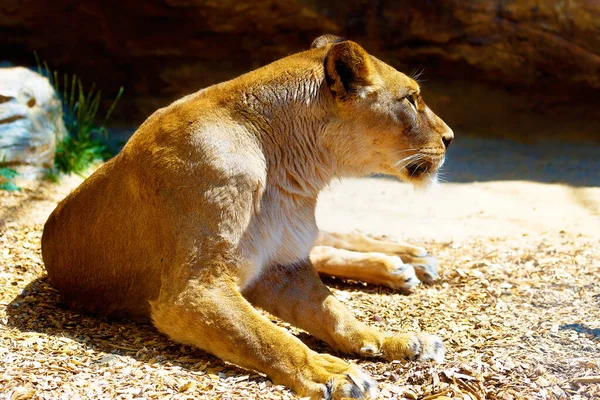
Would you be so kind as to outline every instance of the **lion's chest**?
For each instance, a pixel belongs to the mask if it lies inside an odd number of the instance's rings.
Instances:
[[[260,212],[253,217],[247,230],[242,238],[240,245],[244,258],[249,261],[240,277],[240,286],[244,287],[259,277],[265,268],[275,265],[291,265],[307,258],[314,244],[318,231],[315,220],[314,211],[314,203],[304,204],[287,203],[283,201],[271,201],[267,198],[262,202]]]

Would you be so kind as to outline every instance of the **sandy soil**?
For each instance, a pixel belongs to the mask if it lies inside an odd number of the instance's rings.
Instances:
[[[583,235],[596,239],[600,237],[600,153],[598,145],[561,142],[545,139],[539,143],[521,143],[503,139],[485,139],[469,137],[459,137],[456,147],[451,148],[441,177],[448,182],[426,192],[415,192],[411,186],[389,178],[355,179],[334,182],[330,189],[321,194],[317,220],[323,229],[346,231],[357,229],[374,234],[388,234],[407,240],[411,238],[443,240],[492,237],[512,237],[524,235],[557,235],[562,231],[575,235]]]
[[[332,184],[329,189],[321,194],[317,216],[320,227],[325,230],[350,231],[357,229],[372,234],[387,234],[403,240],[417,239],[454,240],[465,240],[471,238],[508,237],[551,235],[558,235],[565,232],[592,238],[600,238],[600,187],[575,187],[565,184],[551,184],[528,181],[501,181],[466,183],[446,183],[426,192],[416,192],[412,187],[389,178],[348,179]]]
[[[358,361],[378,382],[381,398],[408,399],[547,399],[600,399],[600,383],[577,383],[576,378],[600,375],[600,209],[599,158],[593,148],[577,146],[557,161],[540,148],[536,151],[515,145],[504,151],[513,157],[500,163],[483,155],[486,149],[498,148],[498,142],[466,140],[449,160],[447,182],[431,193],[415,193],[409,186],[387,178],[354,179],[334,183],[320,198],[317,221],[323,230],[346,231],[358,229],[371,234],[385,234],[424,245],[440,259],[440,281],[406,296],[384,288],[326,278],[327,285],[365,321],[390,333],[406,330],[424,330],[441,334],[449,350],[444,364],[386,363],[380,360]],[[0,357],[0,398],[13,399],[42,398],[121,398],[126,399],[183,398],[230,399],[295,398],[289,390],[272,384],[263,376],[231,366],[196,349],[170,342],[150,327],[81,316],[65,309],[44,276],[39,244],[43,222],[58,200],[79,183],[78,178],[67,178],[59,186],[48,184],[18,193],[0,192]],[[316,350],[332,352],[326,345],[278,321]],[[519,166],[517,172],[505,165]]]

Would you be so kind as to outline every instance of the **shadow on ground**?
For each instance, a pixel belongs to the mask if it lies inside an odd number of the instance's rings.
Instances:
[[[50,284],[46,276],[32,281],[7,307],[8,326],[24,332],[33,332],[73,340],[96,352],[105,353],[96,361],[98,368],[115,361],[116,356],[128,356],[142,362],[164,364],[176,366],[192,371],[197,370],[201,366],[219,370],[229,375],[246,375],[248,371],[227,363],[195,347],[183,345],[172,341],[160,333],[151,325],[122,320],[112,320],[83,315],[71,310],[62,302],[59,294]],[[315,351],[333,353],[332,349],[325,343],[304,332],[296,332],[296,336]],[[266,377],[256,374],[251,374],[250,379],[258,382],[267,381]]]
[[[449,182],[460,182],[514,180],[524,180],[545,183],[561,183],[577,186],[600,187],[600,155],[598,145],[583,143],[571,143],[549,140],[543,143],[522,143],[507,139],[461,137],[458,133],[457,138],[449,150],[443,178]]]
[[[82,315],[70,310],[61,302],[60,295],[49,283],[47,277],[41,277],[30,283],[7,307],[8,325],[24,332],[34,332],[74,340],[97,352],[106,353],[97,362],[99,366],[112,362],[115,355],[132,357],[141,362],[177,365],[183,368],[193,370],[199,363],[204,364],[209,363],[212,367],[219,366],[234,373],[242,374],[246,372],[234,366],[228,365],[207,353],[189,346],[182,345],[171,341],[157,331],[153,326],[124,321],[115,321]]]

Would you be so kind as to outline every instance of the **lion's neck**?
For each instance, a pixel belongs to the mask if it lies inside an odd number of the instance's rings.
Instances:
[[[331,105],[331,98],[326,93],[327,88],[323,85],[318,73],[312,71],[304,76],[287,76],[285,82],[274,81],[248,91],[244,95],[244,106],[252,110],[246,117],[250,120],[256,131],[266,159],[268,171],[268,183],[277,186],[283,191],[295,196],[313,197],[330,182],[335,174],[335,162],[320,140],[327,126],[329,115],[327,111]]]

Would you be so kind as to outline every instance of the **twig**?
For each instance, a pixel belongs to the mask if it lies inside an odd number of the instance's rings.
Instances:
[[[571,382],[576,383],[600,383],[600,375],[595,375],[597,376],[589,376],[577,377],[572,379]]]
[[[472,386],[468,383],[460,379],[456,379],[455,382],[457,382],[458,386],[462,386],[465,390],[475,397],[477,400],[481,400],[481,396],[480,395],[475,388],[471,387]]]

